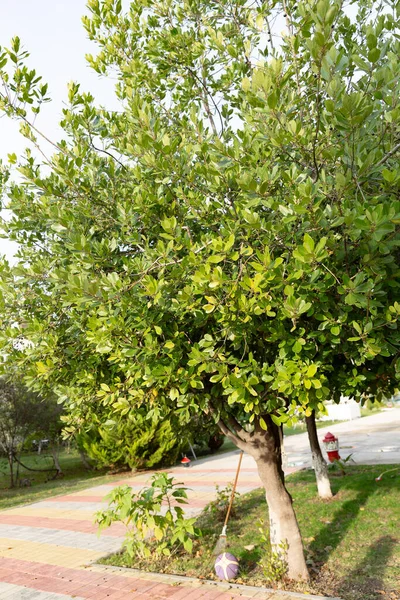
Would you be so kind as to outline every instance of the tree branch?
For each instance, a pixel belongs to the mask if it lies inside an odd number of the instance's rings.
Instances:
[[[400,143],[398,143],[394,148],[385,155],[375,166],[378,167],[385,163],[389,158],[399,150],[400,150]]]
[[[229,439],[240,449],[244,451],[246,451],[247,448],[247,444],[236,435],[226,426],[224,422],[223,422],[221,418],[217,423],[221,430],[224,434]]]
[[[199,82],[203,89],[200,93],[203,101],[203,105],[211,126],[214,134],[217,136],[218,134],[208,100],[210,98],[219,117],[221,125],[221,133],[225,132],[224,131],[224,125],[222,116],[220,111],[213,97],[210,93],[204,79],[199,77],[194,70],[189,67],[186,68],[192,76]]]
[[[235,433],[242,441],[246,442],[250,441],[250,436],[233,416],[229,415],[227,417],[229,425],[233,429]]]

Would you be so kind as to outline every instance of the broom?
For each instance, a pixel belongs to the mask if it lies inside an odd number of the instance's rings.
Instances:
[[[232,489],[232,491],[228,508],[223,527],[222,531],[215,546],[213,551],[213,555],[218,555],[224,551],[226,547],[227,542],[227,538],[226,533],[227,525],[232,507],[240,469],[243,456],[243,451],[241,451],[235,479]]]

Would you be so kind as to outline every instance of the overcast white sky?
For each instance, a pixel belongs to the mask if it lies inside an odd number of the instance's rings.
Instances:
[[[111,108],[113,104],[113,86],[112,81],[99,78],[86,64],[85,53],[95,53],[95,47],[87,38],[80,19],[86,12],[86,0],[1,0],[0,37],[0,46],[7,46],[11,38],[18,35],[25,49],[30,52],[29,66],[35,69],[49,85],[49,94],[53,101],[45,106],[37,121],[38,127],[52,139],[59,139],[58,129],[63,103],[67,96],[67,84],[70,80],[79,82],[84,90],[91,91],[99,102]],[[10,153],[20,154],[26,144],[19,134],[17,125],[6,118],[0,118],[0,157],[4,159]],[[15,250],[10,242],[0,239],[0,253],[11,258]]]

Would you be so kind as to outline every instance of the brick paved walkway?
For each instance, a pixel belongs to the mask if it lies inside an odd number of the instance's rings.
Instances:
[[[120,600],[124,599],[153,600],[228,600],[255,596],[261,599],[285,600],[294,597],[288,594],[225,584],[204,583],[179,577],[149,574],[93,564],[97,559],[120,548],[125,529],[122,524],[115,524],[97,537],[97,527],[93,524],[93,512],[106,505],[102,498],[116,485],[127,484],[138,490],[148,481],[150,473],[143,473],[122,480],[116,476],[113,482],[66,495],[53,497],[40,502],[0,512],[0,600],[90,600]],[[189,487],[189,503],[185,514],[192,516],[197,515],[214,496],[216,484],[223,486],[233,480],[238,459],[238,453],[230,453],[194,463],[190,469],[176,468],[170,471],[176,479]],[[252,457],[244,456],[238,487],[239,493],[245,493],[260,486],[260,481]]]

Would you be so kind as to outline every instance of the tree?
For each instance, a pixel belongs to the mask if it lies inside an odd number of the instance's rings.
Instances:
[[[328,473],[328,467],[321,450],[318,438],[315,417],[315,410],[312,410],[310,415],[306,416],[305,418],[310,446],[312,455],[312,462],[315,473],[317,485],[318,493],[321,498],[326,500],[332,498],[332,493]]]
[[[327,399],[349,394],[357,398],[376,389],[378,394],[395,386],[399,367],[399,230],[399,78],[398,4],[388,1],[384,8],[366,0],[352,3],[352,19],[340,1],[261,2],[253,5],[244,0],[134,1],[125,15],[118,0],[90,0],[84,26],[100,52],[88,62],[101,75],[112,73],[121,110],[107,112],[75,83],[69,85],[69,105],[63,112],[64,140],[53,144],[53,154],[42,144],[36,116],[47,97],[47,87],[26,64],[18,37],[1,55],[3,112],[20,121],[22,132],[42,153],[38,158],[29,150],[23,159],[10,155],[23,180],[17,183],[5,165],[1,179],[14,217],[3,226],[8,237],[21,243],[19,265],[2,267],[2,340],[10,362],[25,370],[26,381],[34,390],[53,388],[70,402],[109,405],[119,417],[144,408],[149,419],[161,419],[171,411],[184,422],[200,411],[212,414],[227,437],[255,458],[268,502],[272,546],[287,542],[288,575],[294,579],[307,577],[300,533],[281,465],[282,422],[290,425],[297,412],[310,416]],[[284,15],[287,32],[277,44],[272,22]]]
[[[36,394],[28,390],[22,385],[2,376],[0,382],[0,448],[7,457],[9,463],[10,479],[10,487],[14,487],[19,471],[16,476],[14,469],[15,462],[19,463],[18,455],[22,448],[26,439],[29,435],[44,432],[49,435],[53,448],[55,439],[60,433],[55,434],[55,429],[60,426],[59,416],[62,407],[56,404],[55,400],[44,400]],[[61,473],[56,454],[53,450],[53,455],[56,468]]]
[[[47,439],[49,444],[57,477],[63,474],[61,465],[59,459],[59,455],[62,441],[63,419],[63,406],[57,402],[53,393],[44,399],[40,398],[36,407],[35,418],[35,429],[32,431],[39,440],[38,452],[41,448],[40,439]]]

